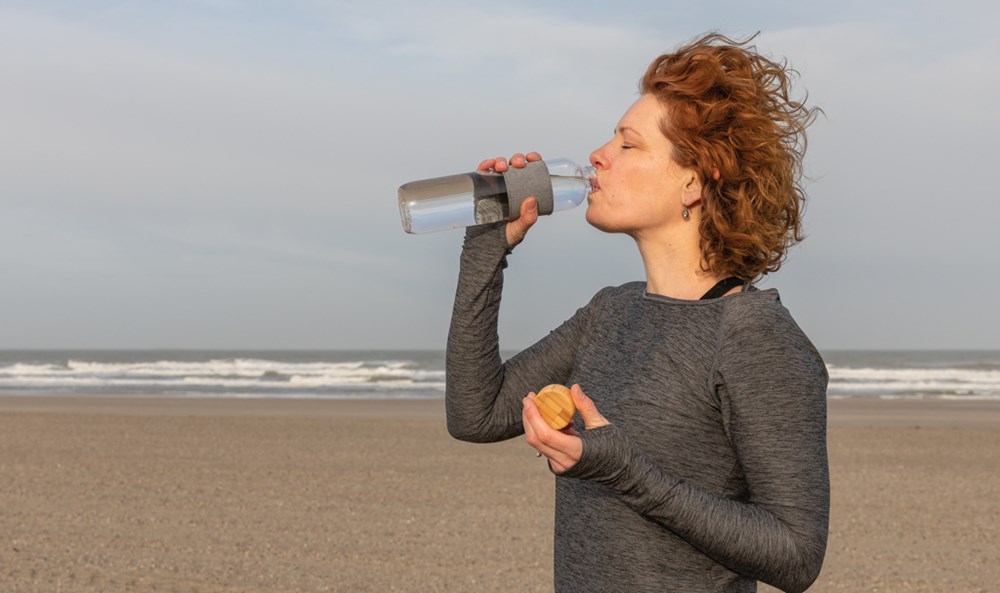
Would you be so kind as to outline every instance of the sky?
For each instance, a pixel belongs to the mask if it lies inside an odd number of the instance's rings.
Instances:
[[[411,180],[470,171],[484,158],[531,150],[585,162],[637,96],[637,81],[652,58],[708,30],[742,38],[755,33],[758,50],[798,70],[797,88],[825,112],[811,129],[806,164],[806,240],[792,249],[783,268],[759,284],[779,289],[783,302],[819,349],[1000,349],[999,193],[997,186],[1000,79],[1000,3],[983,1],[697,2],[476,2],[465,0],[326,2],[308,0],[0,1],[0,348],[387,349],[444,348],[463,232],[405,235],[399,222],[397,186]],[[633,241],[589,228],[582,208],[544,218],[510,257],[500,324],[502,348],[525,348],[564,320],[602,287],[644,278]]]

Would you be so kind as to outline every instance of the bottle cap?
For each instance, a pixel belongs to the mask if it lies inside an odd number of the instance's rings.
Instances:
[[[569,426],[576,411],[569,388],[558,384],[553,384],[545,387],[538,392],[534,401],[543,418],[553,429],[560,430]]]

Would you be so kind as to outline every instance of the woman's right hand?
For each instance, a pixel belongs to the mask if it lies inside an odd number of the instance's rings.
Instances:
[[[530,228],[538,219],[538,208],[537,199],[532,196],[524,200],[521,204],[518,218],[508,222],[506,226],[506,234],[508,245],[512,248],[522,241]],[[536,152],[530,152],[526,155],[519,153],[514,154],[509,160],[503,157],[499,157],[482,161],[476,169],[477,173],[504,173],[509,167],[520,168],[525,167],[527,163],[541,160],[540,154]]]

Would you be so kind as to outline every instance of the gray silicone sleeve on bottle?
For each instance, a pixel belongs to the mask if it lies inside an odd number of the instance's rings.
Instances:
[[[535,196],[538,202],[538,210],[540,215],[547,215],[553,212],[554,202],[552,185],[550,175],[547,167],[543,161],[528,162],[525,167],[520,169],[511,167],[503,174],[508,196],[510,217],[515,218],[519,215],[521,203],[529,196]]]

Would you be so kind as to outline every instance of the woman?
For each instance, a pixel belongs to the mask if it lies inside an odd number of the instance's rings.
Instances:
[[[799,183],[806,129],[816,112],[789,98],[789,76],[784,67],[758,55],[753,47],[712,33],[653,61],[641,83],[642,95],[620,120],[611,141],[591,153],[597,184],[588,201],[587,222],[604,231],[629,234],[635,241],[645,266],[646,281],[605,288],[558,329],[505,363],[501,362],[496,328],[506,257],[537,219],[537,204],[526,199],[515,222],[468,229],[448,345],[447,408],[449,431],[457,438],[482,443],[524,435],[556,475],[555,581],[558,592],[755,591],[758,579],[789,592],[805,590],[816,578],[824,556],[828,525],[829,487],[825,437],[827,374],[821,357],[784,308],[775,290],[756,290],[751,282],[780,266],[788,246],[800,240],[800,213],[805,195]],[[549,429],[532,401],[535,391],[550,383],[569,384],[580,416],[563,432]],[[501,171],[541,158],[533,153],[482,161],[479,171]]]

